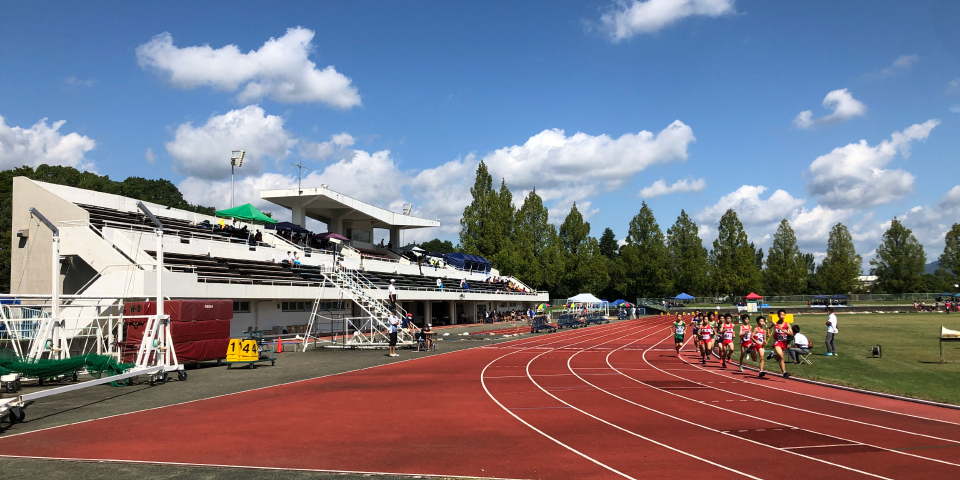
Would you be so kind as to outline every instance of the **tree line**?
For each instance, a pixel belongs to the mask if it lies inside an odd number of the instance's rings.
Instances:
[[[860,279],[863,261],[855,249],[849,229],[840,222],[831,227],[824,259],[818,263],[813,254],[800,252],[794,230],[785,218],[780,222],[767,253],[750,241],[736,212],[730,208],[721,217],[711,249],[704,248],[698,226],[683,209],[665,234],[645,201],[629,222],[626,236],[621,243],[609,227],[598,238],[591,236],[591,227],[575,204],[558,228],[548,221],[548,210],[534,188],[516,208],[504,179],[497,190],[485,164],[480,162],[471,192],[472,202],[464,209],[458,246],[444,246],[488,258],[502,274],[516,277],[533,288],[549,291],[553,297],[565,298],[586,291],[608,299],[662,298],[685,292],[697,296],[741,296],[753,291],[769,296],[809,294],[842,294],[863,292]],[[894,217],[870,263],[870,273],[878,277],[871,293],[894,293],[955,291],[960,271],[960,224],[955,224],[946,236],[946,243],[937,274],[925,274],[926,254],[912,232]],[[440,246],[437,239],[426,243]]]
[[[0,292],[9,293],[11,276],[12,214],[13,177],[23,176],[34,180],[125,196],[175,208],[211,215],[215,214],[215,208],[190,204],[184,199],[182,194],[172,182],[162,179],[147,179],[139,177],[129,177],[122,181],[111,180],[107,175],[101,176],[91,172],[82,172],[72,167],[43,165],[34,168],[27,166],[0,171]]]

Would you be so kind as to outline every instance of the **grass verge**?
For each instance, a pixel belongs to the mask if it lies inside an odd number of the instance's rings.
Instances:
[[[839,331],[835,339],[839,356],[825,357],[826,314],[795,315],[795,321],[814,346],[811,365],[787,364],[788,372],[809,379],[898,395],[960,405],[960,343],[944,343],[945,364],[940,364],[938,340],[941,326],[960,331],[960,314],[925,313],[875,314],[846,314],[838,312]],[[870,351],[874,345],[882,345],[883,358],[873,358]],[[778,367],[768,360],[767,369],[777,371]]]

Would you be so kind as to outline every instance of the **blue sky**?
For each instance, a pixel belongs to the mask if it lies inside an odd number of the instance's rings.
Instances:
[[[697,220],[708,243],[725,208],[736,208],[752,239],[765,248],[781,217],[792,221],[804,252],[824,253],[828,228],[840,220],[852,229],[859,252],[868,258],[891,218],[900,216],[926,246],[930,261],[941,252],[944,231],[960,219],[960,134],[960,4],[953,2],[771,2],[736,0],[665,0],[606,2],[235,2],[221,5],[102,3],[95,8],[73,3],[5,3],[0,25],[0,167],[54,163],[90,168],[119,180],[131,175],[168,178],[178,184],[192,202],[229,207],[229,150],[244,148],[249,154],[238,176],[238,200],[258,202],[258,189],[288,187],[297,181],[290,163],[300,161],[312,168],[303,185],[328,184],[334,189],[394,210],[412,202],[420,215],[443,220],[442,230],[423,234],[454,239],[478,159],[485,159],[519,197],[536,186],[559,223],[574,200],[587,214],[597,237],[609,225],[620,239],[645,197],[665,231],[683,208]]]

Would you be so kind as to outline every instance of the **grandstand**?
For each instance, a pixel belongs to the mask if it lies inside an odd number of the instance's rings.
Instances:
[[[52,289],[50,244],[53,234],[28,212],[34,207],[60,229],[60,281],[63,294],[98,298],[97,312],[108,308],[103,299],[141,300],[156,297],[157,271],[161,271],[164,296],[171,299],[229,299],[234,301],[233,337],[250,330],[290,330],[306,325],[315,301],[328,317],[364,315],[362,306],[351,302],[329,274],[335,267],[362,277],[366,296],[380,300],[387,299],[386,287],[394,280],[402,309],[414,315],[416,323],[430,321],[437,325],[475,322],[487,310],[520,309],[549,300],[546,292],[533,291],[514,278],[501,278],[497,269],[475,262],[419,262],[399,247],[403,230],[438,227],[440,222],[378,208],[326,188],[262,191],[260,197],[278,206],[275,217],[282,217],[289,211],[293,222],[305,228],[307,217],[327,224],[327,230],[349,239],[333,249],[306,246],[313,242],[295,243],[272,230],[241,222],[228,231],[215,228],[220,218],[143,202],[163,224],[163,266],[157,266],[157,236],[153,223],[138,210],[136,199],[16,177],[13,182],[13,235],[11,253],[11,293],[17,295],[49,295]],[[389,243],[384,246],[373,244],[373,229],[389,230]],[[302,264],[298,267],[283,262],[289,250],[297,253]],[[258,229],[263,235],[259,242],[251,238]],[[437,277],[443,279],[444,290],[436,288]],[[466,279],[469,289],[459,288],[461,279]],[[511,282],[522,291],[505,288]]]

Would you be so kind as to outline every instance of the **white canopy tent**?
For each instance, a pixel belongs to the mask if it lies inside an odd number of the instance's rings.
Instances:
[[[601,304],[606,302],[600,299],[589,293],[582,293],[567,299],[568,303],[578,303],[597,304]]]

